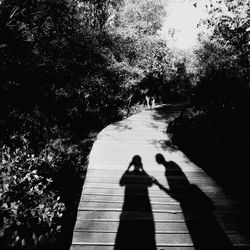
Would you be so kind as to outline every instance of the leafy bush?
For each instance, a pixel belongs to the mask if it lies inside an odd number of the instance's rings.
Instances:
[[[51,178],[47,178],[39,174],[37,169],[38,163],[41,159],[32,154],[28,146],[24,144],[23,146],[14,150],[4,146],[0,149],[2,155],[0,169],[1,173],[0,178],[0,242],[1,247],[6,248],[12,247],[17,248],[29,249],[44,245],[54,240],[60,229],[60,221],[62,217],[65,206],[60,200],[60,198],[55,192],[51,191],[51,186],[53,182]]]
[[[53,140],[49,143],[46,146],[40,153],[38,158],[37,167],[38,173],[46,178],[50,178],[54,181],[51,184],[51,188],[59,193],[62,200],[67,206],[65,207],[77,205],[72,203],[74,199],[74,195],[77,191],[78,188],[82,186],[84,177],[85,177],[86,165],[85,163],[88,151],[85,147],[86,152],[85,153],[80,148],[75,145],[70,145],[67,140],[57,139],[58,140]]]

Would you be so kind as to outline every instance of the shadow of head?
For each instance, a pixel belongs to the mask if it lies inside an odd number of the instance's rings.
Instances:
[[[132,160],[130,164],[132,167],[133,165],[135,170],[139,170],[143,168],[142,161],[141,157],[139,155],[135,155],[132,159]]]
[[[163,155],[159,153],[157,154],[156,154],[155,158],[157,163],[159,164],[163,164],[167,162],[166,161]]]

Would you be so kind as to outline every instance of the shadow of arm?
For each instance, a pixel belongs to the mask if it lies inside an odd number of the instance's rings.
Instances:
[[[124,186],[128,183],[129,175],[129,170],[130,166],[124,173],[121,178],[119,184],[121,185],[119,186]]]
[[[169,195],[171,196],[171,194],[170,189],[167,188],[160,183],[159,184],[158,180],[153,177],[152,178],[153,184],[157,185],[158,187]]]

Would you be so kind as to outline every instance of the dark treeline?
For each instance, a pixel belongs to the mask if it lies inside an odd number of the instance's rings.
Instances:
[[[250,111],[250,94],[249,90],[250,86],[250,48],[250,21],[249,16],[250,4],[244,1],[217,1],[217,5],[210,5],[209,19],[203,21],[204,29],[210,33],[200,33],[200,47],[195,52],[198,63],[196,67],[197,84],[193,90],[192,100],[190,106],[169,126],[168,131],[172,134],[172,138],[177,145],[184,150],[191,159],[194,160],[218,181],[226,187],[230,194],[234,194],[235,198],[242,199],[249,190],[249,162],[250,132],[249,134],[250,121],[249,117]],[[246,213],[243,213],[242,220],[244,226],[250,226],[249,207],[250,202],[244,201],[246,204],[242,204]]]
[[[175,85],[188,85],[188,78],[182,77],[185,66],[182,59],[178,59],[167,47],[165,42],[156,34],[161,27],[164,16],[164,5],[162,1],[86,1],[16,1],[1,1],[1,93],[1,139],[7,137],[17,130],[24,130],[17,132],[31,134],[30,139],[40,136],[44,139],[45,133],[50,139],[51,123],[55,126],[68,126],[74,130],[78,129],[82,132],[92,128],[94,124],[106,124],[122,117],[128,113],[131,106],[144,100],[144,95],[159,95],[162,91],[172,93],[172,99],[179,96],[179,100],[185,97],[185,87]],[[167,95],[160,94],[162,98]]]
[[[185,65],[185,56],[168,48],[165,41],[158,35],[166,15],[164,1],[145,0],[141,1],[127,0],[121,1],[110,0],[0,0],[0,149],[1,153],[0,178],[0,241],[1,249],[55,249],[61,241],[60,249],[68,247],[78,200],[86,169],[86,158],[94,138],[94,133],[100,130],[105,125],[123,118],[142,108],[145,103],[145,97],[154,97],[158,103],[165,101],[184,101],[189,91],[192,78]]]

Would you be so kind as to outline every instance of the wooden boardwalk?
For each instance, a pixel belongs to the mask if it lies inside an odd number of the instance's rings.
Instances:
[[[117,250],[122,249],[165,250],[218,249],[250,249],[249,241],[242,231],[239,210],[237,202],[227,197],[222,188],[201,169],[193,163],[179,150],[171,144],[165,131],[169,121],[180,112],[182,106],[165,106],[154,110],[148,110],[132,116],[125,120],[108,126],[99,134],[90,154],[88,170],[86,180],[84,185],[72,242],[71,250]],[[140,155],[144,171],[135,172],[132,165],[130,172],[126,171],[134,155]],[[157,153],[161,160],[156,161]],[[154,177],[154,185],[150,176]]]

